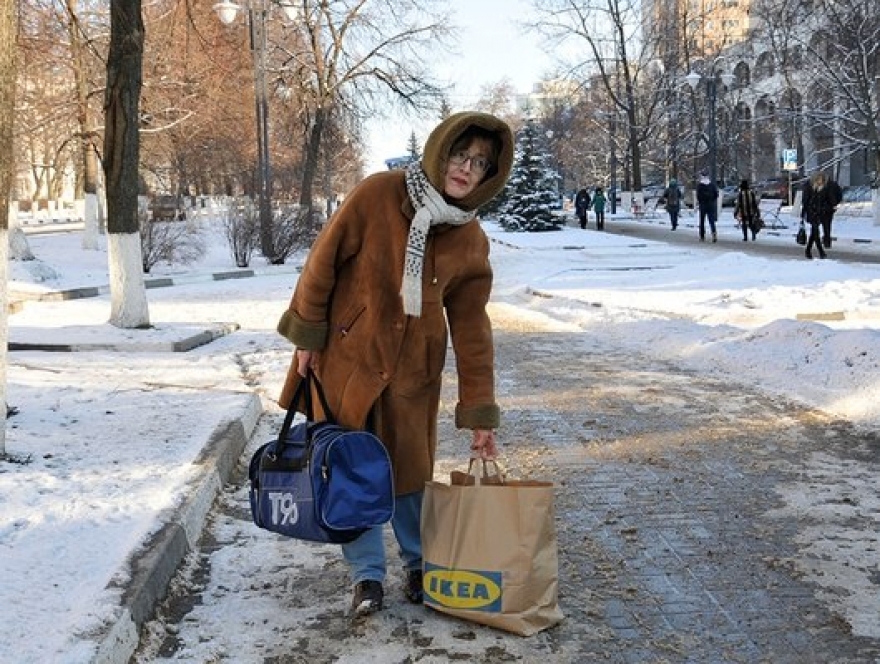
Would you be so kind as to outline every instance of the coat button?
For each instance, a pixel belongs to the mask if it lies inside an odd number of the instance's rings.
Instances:
[[[379,373],[381,380],[388,380],[388,373],[384,371],[383,371]]]
[[[403,329],[403,323],[400,321],[398,321],[394,323],[393,327],[394,329],[399,331],[399,330]]]

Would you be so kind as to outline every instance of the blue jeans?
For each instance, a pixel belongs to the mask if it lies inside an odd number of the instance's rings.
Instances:
[[[394,515],[391,522],[405,570],[422,569],[422,552],[420,534],[420,527],[423,492],[420,491],[396,497]],[[350,573],[353,584],[366,580],[384,581],[386,573],[386,565],[383,532],[383,526],[376,526],[366,531],[358,538],[350,543],[341,545],[343,555],[350,567]]]

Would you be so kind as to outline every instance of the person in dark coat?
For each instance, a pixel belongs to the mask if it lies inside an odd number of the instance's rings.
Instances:
[[[734,208],[734,217],[739,221],[743,234],[743,241],[747,241],[749,233],[751,231],[752,241],[756,240],[757,234],[761,227],[761,223],[760,210],[757,198],[753,190],[750,188],[748,180],[743,179],[740,184]]]
[[[493,279],[488,240],[475,211],[502,191],[513,165],[514,139],[507,123],[487,113],[463,112],[446,117],[428,136],[422,158],[403,169],[371,174],[351,191],[314,241],[300,273],[289,305],[278,323],[277,330],[296,346],[278,403],[284,408],[301,408],[292,401],[299,383],[311,368],[323,386],[329,408],[341,426],[363,429],[369,423],[389,451],[394,475],[395,507],[391,523],[403,562],[405,597],[414,604],[422,601],[421,505],[426,481],[433,479],[442,378],[449,340],[456,359],[458,401],[454,415],[456,428],[471,430],[470,455],[489,460],[497,455],[495,432],[500,422],[500,408],[496,400],[492,327],[487,308]],[[375,527],[341,548],[354,586],[351,613],[358,617],[382,609],[387,565],[382,527]]]
[[[671,178],[667,187],[664,191],[662,197],[665,203],[665,208],[668,213],[672,230],[677,229],[681,203],[681,192],[676,178]]]
[[[575,211],[581,228],[585,229],[588,222],[588,210],[591,204],[591,199],[586,188],[584,187],[577,192],[575,200]]]
[[[835,194],[828,186],[824,173],[817,171],[803,187],[801,218],[809,225],[809,234],[805,250],[805,254],[808,259],[813,259],[811,248],[815,246],[821,259],[826,258],[826,253],[823,248],[820,231],[826,227],[830,228],[835,206]]]
[[[701,175],[696,191],[698,208],[699,208],[699,235],[700,241],[705,241],[705,221],[708,219],[710,229],[713,242],[717,242],[716,222],[717,218],[717,202],[719,194],[718,188],[715,183],[710,181],[709,175],[704,171]]]
[[[825,248],[830,248],[832,242],[831,229],[834,213],[837,207],[842,201],[843,197],[843,193],[841,188],[837,182],[833,180],[829,180],[826,185],[828,189],[830,198],[833,205],[831,213],[823,223],[822,228],[822,240]]]

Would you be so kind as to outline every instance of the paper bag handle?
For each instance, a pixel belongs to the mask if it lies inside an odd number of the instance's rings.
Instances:
[[[506,474],[503,468],[497,460],[493,459],[489,460],[485,459],[472,457],[469,461],[468,470],[468,475],[474,476],[475,486],[480,486],[484,480],[489,478],[489,471],[488,467],[490,463],[494,468],[496,475],[503,485],[505,482]],[[475,468],[481,469],[483,473],[474,472]]]

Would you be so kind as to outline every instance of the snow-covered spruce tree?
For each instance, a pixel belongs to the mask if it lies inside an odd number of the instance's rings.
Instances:
[[[552,212],[558,207],[559,199],[557,188],[558,174],[548,166],[550,159],[542,141],[538,125],[533,121],[528,121],[517,135],[514,167],[503,194],[503,201],[499,207],[497,215],[500,225],[507,231],[541,231],[558,230],[564,223],[564,218]]]
[[[422,156],[420,149],[420,145],[418,141],[417,137],[414,131],[412,131],[409,138],[407,146],[407,152],[409,157],[414,161],[419,161]]]

